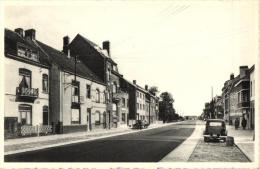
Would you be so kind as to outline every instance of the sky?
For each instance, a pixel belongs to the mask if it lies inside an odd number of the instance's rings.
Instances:
[[[25,29],[35,28],[37,39],[57,49],[62,50],[62,38],[67,35],[72,39],[79,33],[95,43],[102,47],[102,41],[109,40],[111,44],[111,58],[117,62],[120,73],[128,80],[136,80],[139,85],[157,86],[160,92],[170,92],[175,100],[174,107],[180,115],[201,115],[205,103],[211,100],[211,88],[213,88],[213,95],[220,95],[225,81],[229,79],[231,72],[238,76],[239,66],[244,65],[252,66],[256,62],[258,42],[258,8],[257,1],[213,1],[176,1],[154,1],[90,1],[86,2],[80,1],[73,2],[69,1],[55,2],[50,1],[40,2],[30,1],[26,3],[22,1],[4,3],[4,27],[14,30],[19,27]]]

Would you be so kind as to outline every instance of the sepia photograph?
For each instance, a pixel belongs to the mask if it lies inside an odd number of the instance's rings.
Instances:
[[[60,167],[54,164],[81,164],[82,168],[98,164],[111,169],[110,164],[131,168],[131,164],[139,164],[139,169],[158,167],[162,169],[164,165],[181,168],[212,168],[216,167],[251,168],[259,168],[259,51],[259,0],[208,0],[130,1],[69,1],[14,1],[1,1],[1,84],[2,89],[1,114],[2,158],[1,167],[6,168],[10,167],[19,168],[16,164],[27,165],[29,168],[43,164],[49,168]]]

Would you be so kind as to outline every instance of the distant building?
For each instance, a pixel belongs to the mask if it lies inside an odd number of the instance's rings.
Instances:
[[[215,118],[219,119],[223,119],[224,115],[223,105],[223,101],[221,96],[216,96],[213,98],[214,106],[214,114]]]
[[[250,83],[250,110],[249,115],[248,126],[250,129],[254,129],[255,127],[255,67],[254,65],[249,69]]]
[[[248,66],[240,66],[239,69],[240,71],[238,76],[234,77],[233,73],[232,75],[231,73],[230,80],[226,81],[223,88],[222,89],[222,94],[224,106],[224,119],[230,123],[230,124],[234,124],[235,119],[238,118],[241,124],[243,117],[248,121],[249,119],[250,105],[249,98],[249,94],[250,88],[249,90],[250,85],[249,78],[249,71]]]

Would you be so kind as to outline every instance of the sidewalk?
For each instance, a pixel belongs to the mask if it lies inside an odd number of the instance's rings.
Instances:
[[[66,134],[58,134],[46,136],[34,137],[11,139],[5,140],[4,145],[4,154],[6,155],[36,150],[53,147],[69,144],[76,143],[98,139],[119,135],[131,133],[139,132],[152,129],[154,128],[167,126],[173,124],[180,123],[178,122],[174,122],[176,123],[158,124],[159,123],[152,124],[146,129],[138,130],[134,130],[130,128],[126,127],[112,128],[114,129],[106,130],[106,129],[82,132],[78,132]]]
[[[195,148],[198,143],[198,142],[201,137],[203,130],[205,127],[205,123],[201,121],[197,121],[196,123],[196,127],[193,132],[191,136],[187,138],[184,142],[175,149],[172,151],[162,159],[161,158],[160,162],[187,162],[188,160]],[[184,152],[186,153],[183,153]]]
[[[240,128],[236,130],[235,131],[235,127],[230,125],[227,125],[228,135],[234,137],[234,141],[238,148],[253,162],[255,160],[254,157],[255,151],[254,153],[255,147],[255,141],[253,139],[255,130],[244,130],[241,128]]]

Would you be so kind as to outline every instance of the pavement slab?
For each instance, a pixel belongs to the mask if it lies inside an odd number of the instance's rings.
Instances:
[[[190,157],[188,161],[191,162],[250,162],[250,161],[244,154],[236,145],[232,146],[226,146],[226,143],[220,142],[203,142],[205,141],[201,138],[198,143],[196,147]]]

